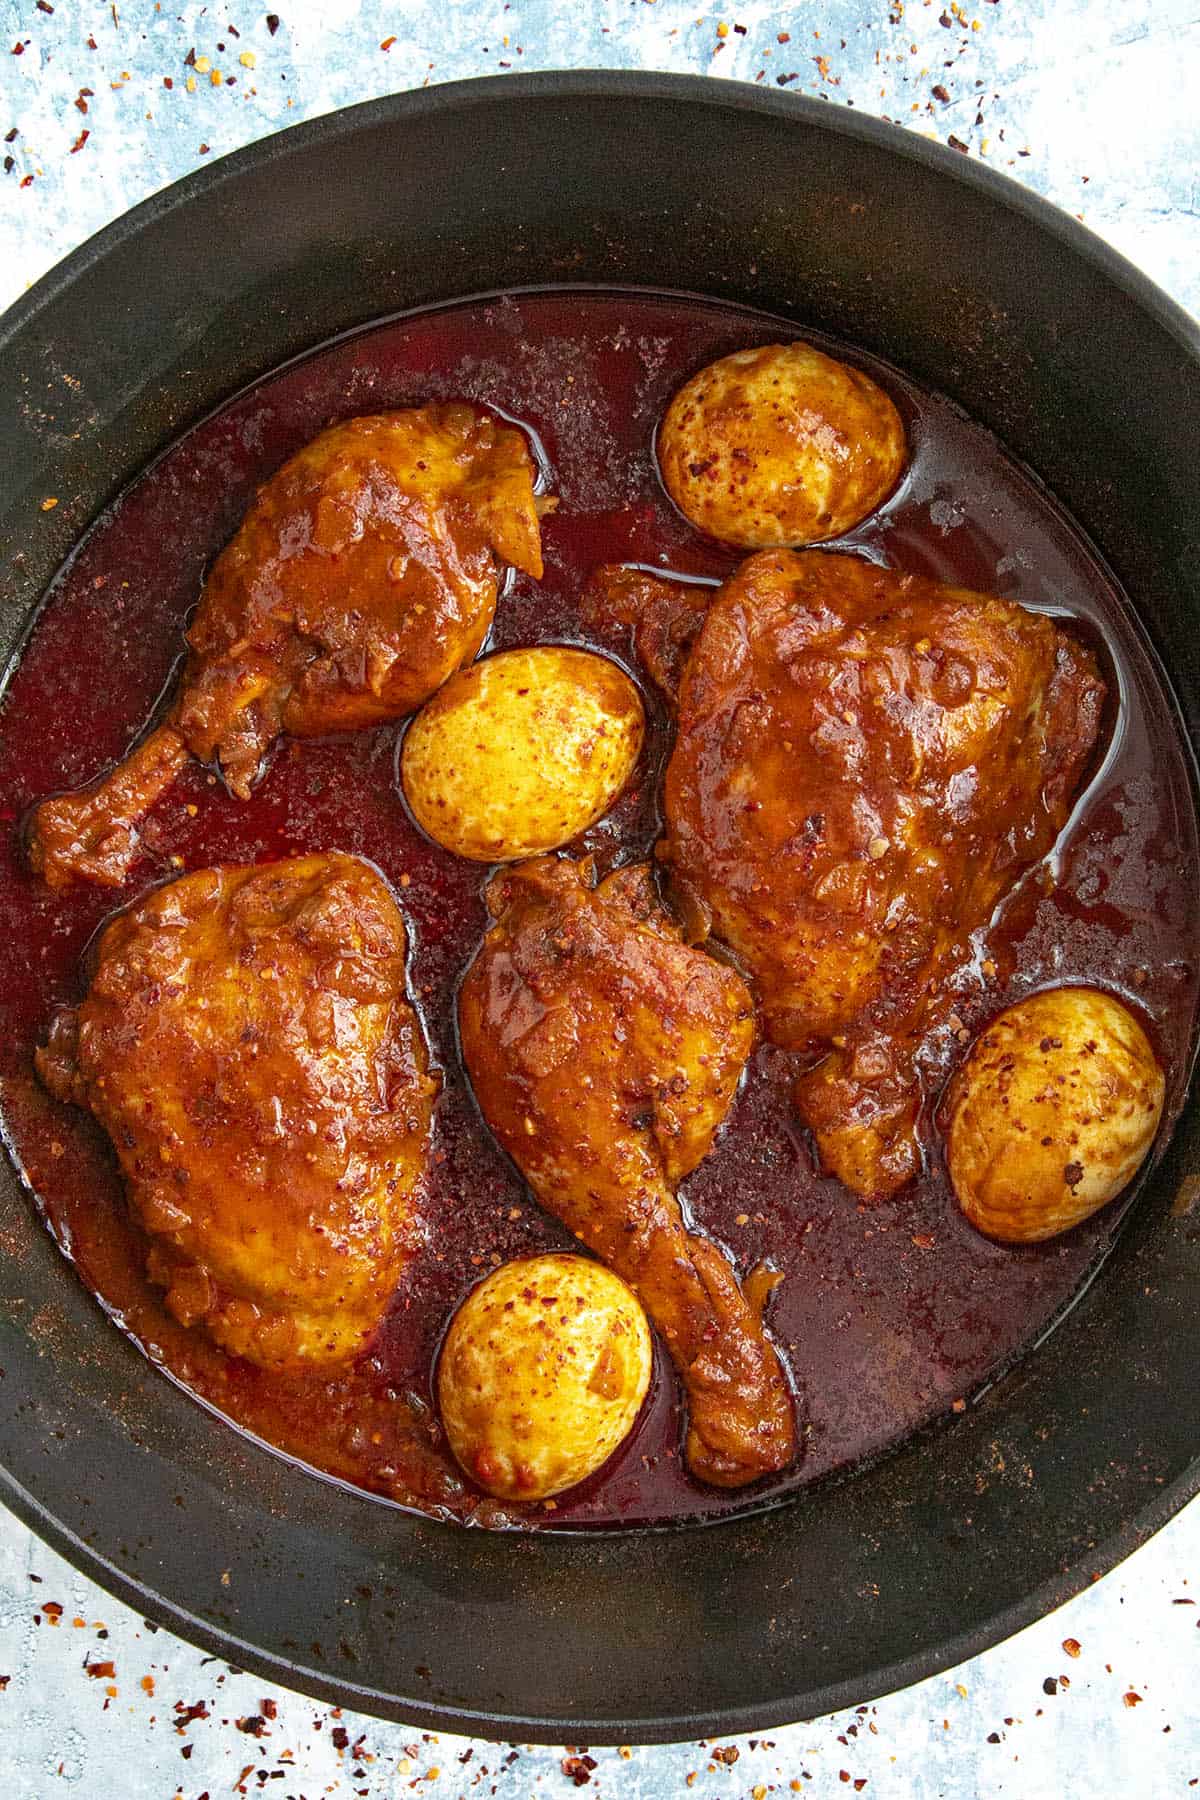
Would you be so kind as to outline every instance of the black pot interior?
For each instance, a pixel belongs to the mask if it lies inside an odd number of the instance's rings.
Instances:
[[[400,309],[484,290],[563,281],[682,288],[754,304],[877,351],[985,422],[1058,493],[1127,585],[1170,673],[1194,743],[1200,714],[1200,340],[1168,303],[1069,222],[963,159],[839,110],[691,79],[586,75],[477,83],[374,103],[268,141],[154,199],[74,257],[18,306],[0,329],[0,628],[5,649],[17,642],[54,568],[95,513],[174,435],[241,385],[336,332]],[[389,1716],[553,1741],[649,1741],[777,1723],[876,1695],[980,1648],[1068,1596],[1150,1532],[1197,1487],[1194,1372],[1200,1353],[1198,1115],[1188,1109],[1102,1274],[1049,1339],[970,1410],[844,1482],[812,1490],[781,1510],[709,1528],[652,1534],[497,1536],[436,1525],[314,1477],[214,1420],[139,1356],[69,1273],[10,1168],[0,1168],[0,1454],[8,1503],[91,1575],[184,1634],[283,1682]]]

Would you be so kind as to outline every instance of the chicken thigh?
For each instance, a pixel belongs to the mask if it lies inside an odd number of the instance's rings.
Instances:
[[[137,824],[191,756],[217,761],[232,792],[245,799],[268,746],[281,732],[301,737],[365,727],[413,712],[480,649],[494,615],[500,561],[540,578],[542,568],[533,466],[523,434],[469,404],[455,403],[350,419],[325,430],[265,483],[238,531],[212,567],[188,635],[189,656],[178,696],[166,720],[113,772],[89,788],[42,802],[33,819],[30,857],[52,887],[78,879],[120,886],[138,849]]]
[[[647,866],[619,870],[593,889],[588,865],[542,857],[493,878],[487,900],[496,919],[460,991],[460,1022],[465,1060],[484,1117],[545,1207],[636,1290],[679,1368],[690,1406],[686,1453],[691,1472],[711,1484],[734,1487],[789,1464],[797,1451],[792,1397],[779,1359],[762,1326],[761,1311],[773,1278],[758,1270],[741,1289],[729,1259],[717,1245],[687,1228],[674,1189],[706,1155],[734,1094],[755,1031],[750,993],[733,970],[683,942],[659,904]]]
[[[766,1031],[776,1043],[824,1059],[799,1081],[798,1100],[827,1165],[856,1193],[881,1196],[902,1186],[920,1166],[916,1130],[922,1103],[916,1052],[952,1009],[945,984],[969,954],[969,940],[1021,872],[1048,852],[1063,826],[1097,736],[1105,690],[1091,654],[1050,620],[1003,600],[894,573],[849,555],[769,550],[746,560],[709,604],[682,676],[677,742],[666,774],[664,855],[693,937],[711,930],[738,954],[757,983]]]
[[[186,1326],[201,1322],[223,1347],[267,1367],[306,1366],[347,1361],[368,1344],[415,1242],[414,1194],[426,1163],[433,1090],[418,1022],[405,996],[405,928],[383,878],[356,857],[329,853],[258,866],[203,869],[161,887],[108,924],[100,940],[94,977],[81,1006],[59,1014],[36,1064],[52,1093],[90,1108],[113,1140],[134,1214],[151,1239],[147,1265],[171,1312]]]

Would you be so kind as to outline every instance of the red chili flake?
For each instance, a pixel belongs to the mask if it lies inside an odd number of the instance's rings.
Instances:
[[[98,46],[93,36],[89,35],[86,41],[88,47],[94,51],[97,50]]]
[[[191,1723],[196,1720],[205,1720],[211,1716],[205,1702],[203,1701],[186,1706],[180,1701],[176,1701],[174,1709],[178,1716],[175,1722],[175,1729],[180,1735],[184,1734]]]
[[[260,1700],[260,1709],[264,1717],[274,1722],[278,1715],[278,1705],[272,1698],[266,1697]]]
[[[396,41],[395,35],[391,35],[380,42],[380,50],[385,52],[389,51],[392,46]]]
[[[1143,1697],[1134,1690],[1129,1690],[1123,1696],[1123,1702],[1126,1707],[1131,1709],[1142,1703]]]
[[[263,1715],[255,1714],[237,1719],[235,1723],[238,1730],[245,1734],[260,1738],[264,1735],[265,1727],[265,1721]]]
[[[345,1750],[350,1743],[349,1734],[345,1727],[340,1725],[335,1727],[331,1735],[334,1746],[339,1750]]]
[[[856,1792],[861,1792],[867,1784],[868,1778],[856,1778],[852,1784]]]
[[[113,1661],[108,1660],[94,1663],[85,1662],[84,1667],[88,1676],[94,1679],[112,1679],[115,1675],[115,1666]]]
[[[6,174],[11,173],[15,166],[15,159],[10,153],[3,158],[3,169]]]
[[[777,43],[784,44],[790,42],[790,34],[786,31],[781,31],[777,33]]]
[[[582,1787],[590,1782],[592,1770],[596,1768],[596,1760],[589,1755],[567,1755],[562,1759],[560,1766],[563,1774],[572,1780],[576,1787]]]
[[[948,29],[952,27],[953,23],[951,16],[944,11],[939,17],[938,23],[944,28]]]
[[[196,59],[195,48],[191,46],[184,59],[185,66],[194,67]]]
[[[210,153],[210,146],[206,143],[201,143],[198,148],[198,152],[201,156]]]
[[[0,1676],[0,1693],[4,1692],[11,1681],[11,1677],[7,1675],[3,1676]]]
[[[32,184],[34,177],[32,174],[27,174],[22,179],[19,185],[23,189]]]
[[[839,1773],[839,1780],[844,1783],[849,1784],[851,1778],[848,1771],[840,1770]]]
[[[712,1758],[726,1766],[733,1766],[739,1760],[740,1752],[736,1745],[714,1747],[711,1752]]]
[[[1069,1656],[1073,1658],[1078,1658],[1081,1653],[1081,1646],[1079,1641],[1072,1637],[1063,1640],[1061,1646],[1064,1652]]]
[[[951,133],[947,141],[950,147],[964,154],[968,153],[969,146]]]
[[[11,54],[15,56],[19,56],[24,54],[25,45],[19,41],[12,48]]]
[[[37,9],[46,14],[53,14],[55,8],[50,4],[50,0],[36,0]]]
[[[4,142],[11,143],[15,141],[18,135],[18,128],[14,126],[5,134]]]
[[[931,91],[934,98],[943,103],[949,103],[951,99],[951,95],[948,89],[942,84],[938,84],[933,87]]]
[[[278,31],[281,21],[279,16],[272,13],[268,13],[265,20],[269,34],[273,37]]]
[[[169,76],[164,76],[163,80],[163,84],[166,89],[171,90],[173,89],[173,79]]]
[[[85,128],[81,132],[76,140],[71,146],[70,153],[74,154],[81,150],[87,142],[91,132]]]
[[[798,72],[791,72],[789,73],[777,75],[776,79],[777,85],[785,86],[797,80],[798,78]]]

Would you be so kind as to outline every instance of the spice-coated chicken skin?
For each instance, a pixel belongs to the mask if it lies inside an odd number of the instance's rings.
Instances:
[[[757,984],[767,1034],[782,1046],[826,1056],[798,1085],[798,1100],[828,1166],[856,1193],[879,1196],[900,1188],[920,1166],[916,1130],[923,1100],[915,1053],[951,1010],[945,984],[1017,875],[1051,850],[1096,740],[1105,690],[1091,654],[1050,621],[1007,601],[880,569],[863,559],[821,552],[768,551],[748,558],[711,601],[682,676],[677,742],[665,777],[666,859],[695,937],[710,930],[738,953]]]
[[[348,1361],[369,1342],[415,1241],[413,1195],[425,1167],[433,1089],[419,1026],[405,995],[405,928],[388,888],[373,868],[355,857],[332,853],[261,865],[200,870],[159,888],[108,924],[100,940],[94,978],[82,1004],[57,1016],[37,1068],[52,1093],[90,1108],[114,1142],[134,1214],[151,1239],[147,1268],[182,1324],[202,1323],[224,1348],[270,1367]]]
[[[411,713],[478,652],[494,616],[500,561],[540,578],[542,567],[532,461],[523,435],[470,404],[452,403],[351,419],[330,427],[282,466],[263,486],[240,527],[211,569],[188,637],[189,655],[178,697],[166,721],[116,770],[92,787],[42,803],[30,834],[33,864],[55,888],[79,879],[120,886],[137,852],[138,823],[190,756],[217,761],[231,790],[244,799],[272,741],[281,733],[302,737],[366,727]]]
[[[792,1399],[779,1358],[762,1328],[761,1311],[773,1279],[757,1271],[743,1289],[722,1249],[687,1229],[674,1190],[707,1153],[729,1106],[754,1034],[752,999],[744,983],[729,967],[686,945],[660,906],[646,865],[618,871],[593,889],[589,864],[542,857],[494,877],[487,892],[495,923],[465,979],[459,1003],[464,1058],[484,1117],[543,1205],[636,1290],[679,1369],[690,1406],[686,1454],[692,1473],[712,1484],[735,1487],[791,1463],[797,1449]]]

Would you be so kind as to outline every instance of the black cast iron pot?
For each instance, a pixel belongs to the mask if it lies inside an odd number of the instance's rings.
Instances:
[[[951,395],[1039,472],[1094,537],[1139,606],[1174,682],[1194,742],[1200,713],[1200,332],[1135,271],[1062,214],[965,158],[843,109],[694,78],[587,73],[484,81],[388,98],[288,131],[195,174],[110,227],[41,282],[0,325],[0,649],[16,642],[58,561],[93,515],[170,439],[236,388],[333,333],[402,308],[490,289],[565,281],[680,287],[746,302],[863,345]],[[1141,1542],[1200,1486],[1200,1210],[1200,1107],[1191,1106],[1101,1276],[1048,1339],[975,1407],[867,1469],[757,1518],[653,1534],[499,1536],[434,1524],[341,1489],[238,1437],[165,1379],[113,1327],[68,1270],[7,1164],[0,1172],[0,1495],[71,1561],[143,1612],[242,1665],[325,1698],[423,1724],[554,1741],[658,1741],[776,1724],[870,1698],[980,1650],[1067,1598]]]

